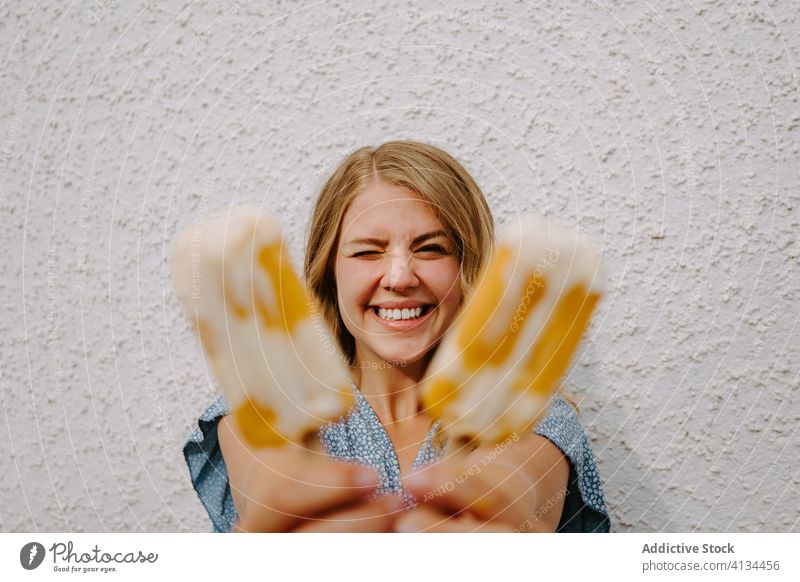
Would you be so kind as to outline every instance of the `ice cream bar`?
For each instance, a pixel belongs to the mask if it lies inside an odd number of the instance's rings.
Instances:
[[[251,446],[280,446],[287,442],[303,443],[321,425],[346,413],[352,404],[351,380],[345,364],[321,315],[317,315],[313,303],[291,265],[282,241],[282,230],[267,213],[255,206],[240,206],[226,214],[189,228],[178,239],[173,263],[174,278],[178,296],[186,309],[241,432]]]
[[[455,322],[445,335],[431,363],[421,389],[422,402],[431,415],[442,419],[443,436],[451,448],[500,442],[513,435],[529,431],[546,409],[553,394],[559,387],[559,379],[566,370],[593,311],[604,290],[604,274],[600,256],[588,238],[574,231],[560,227],[543,218],[527,216],[503,230],[493,254]]]

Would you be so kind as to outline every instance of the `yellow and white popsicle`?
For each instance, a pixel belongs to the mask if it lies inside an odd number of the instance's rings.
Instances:
[[[440,419],[450,448],[500,442],[515,433],[527,432],[544,412],[574,353],[594,309],[604,290],[604,272],[600,255],[587,237],[569,229],[560,227],[543,218],[527,216],[503,230],[492,256],[454,324],[446,334],[433,359],[421,389],[422,401],[429,413]]]
[[[190,228],[181,234],[177,242],[173,267],[177,293],[198,333],[201,342],[241,432],[251,446],[279,446],[287,442],[301,443],[321,425],[346,413],[354,402],[349,373],[322,318],[314,316],[313,303],[291,265],[282,243],[282,230],[267,213],[255,206],[235,207],[231,212]]]

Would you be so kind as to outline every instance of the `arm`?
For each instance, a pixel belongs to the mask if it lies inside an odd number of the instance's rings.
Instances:
[[[223,457],[227,467],[232,496],[238,515],[243,515],[246,499],[242,494],[244,476],[250,465],[254,460],[251,450],[246,446],[242,436],[229,416],[223,416],[218,423],[218,438]]]
[[[364,501],[365,497],[377,484],[377,476],[373,469],[342,463],[330,458],[310,454],[301,448],[291,446],[252,448],[244,441],[235,423],[227,417],[223,417],[218,424],[218,438],[228,471],[232,494],[239,518],[232,531],[241,532],[260,531],[265,532],[388,531],[402,506],[402,500],[394,495],[371,501]]]
[[[406,480],[407,486],[421,503],[418,508],[398,520],[397,528],[402,531],[517,531],[554,532],[558,527],[564,503],[564,493],[568,484],[569,464],[562,452],[545,437],[529,433],[503,447],[502,443],[496,447],[480,447],[460,458],[452,457],[425,468]]]
[[[558,526],[564,505],[564,498],[569,476],[569,463],[559,448],[546,438],[530,432],[517,442],[512,444],[500,456],[508,459],[510,465],[518,466],[523,478],[527,478],[529,484],[536,484],[528,494],[534,512],[515,526],[524,531],[547,532],[555,532]]]

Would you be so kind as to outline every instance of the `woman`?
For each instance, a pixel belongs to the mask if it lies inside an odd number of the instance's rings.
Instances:
[[[465,457],[444,458],[438,423],[419,405],[417,388],[443,334],[453,322],[494,241],[492,216],[480,188],[458,162],[438,148],[417,142],[399,141],[358,150],[346,158],[323,187],[313,212],[304,270],[306,282],[351,368],[355,405],[346,417],[318,431],[325,454],[313,454],[294,448],[254,450],[247,446],[228,417],[225,400],[219,397],[206,411],[184,449],[192,481],[217,531],[542,531],[609,531],[609,520],[592,451],[570,404],[557,396],[533,432],[495,447],[479,447]]]

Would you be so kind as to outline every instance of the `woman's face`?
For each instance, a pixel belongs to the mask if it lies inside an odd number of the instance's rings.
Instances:
[[[457,313],[460,300],[459,267],[455,245],[447,236],[429,204],[407,189],[377,181],[353,201],[343,217],[335,262],[335,273],[338,289],[338,304],[345,326],[356,340],[356,367],[384,362],[402,366],[416,363],[437,344]]]

